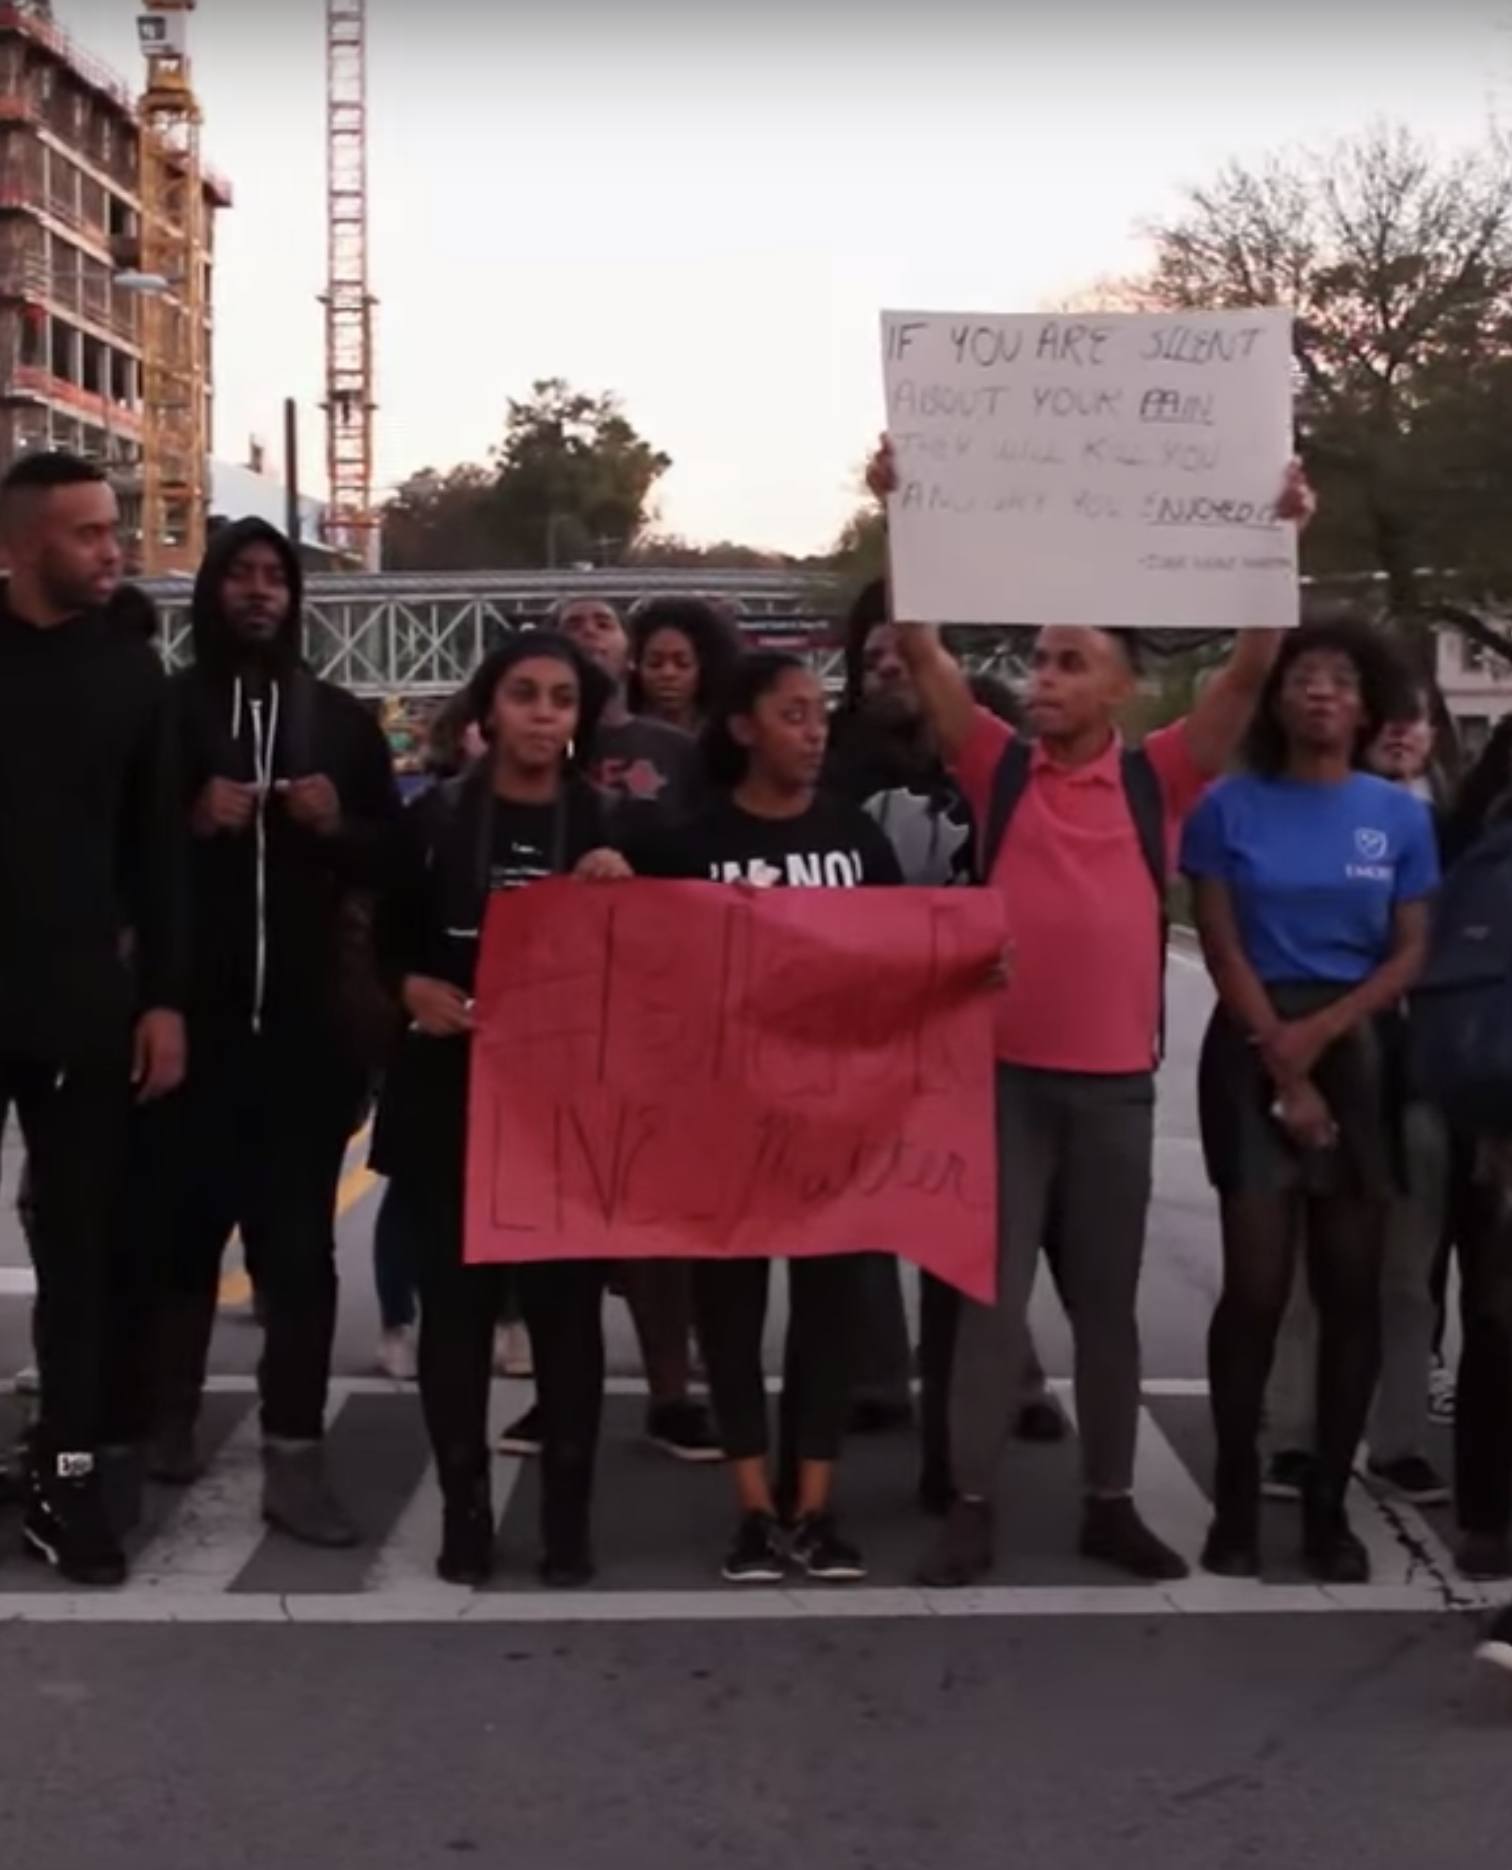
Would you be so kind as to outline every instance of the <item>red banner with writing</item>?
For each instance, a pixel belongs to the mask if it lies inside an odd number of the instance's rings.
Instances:
[[[492,897],[478,967],[468,1135],[467,1256],[470,1262],[742,1255],[777,1257],[875,1251],[903,1256],[980,1300],[993,1297],[997,1258],[991,968],[1004,943],[997,895],[977,890],[743,890],[709,883],[552,881]]]

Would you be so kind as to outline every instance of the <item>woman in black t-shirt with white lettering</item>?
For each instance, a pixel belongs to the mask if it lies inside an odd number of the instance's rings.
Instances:
[[[788,1262],[790,1311],[784,1385],[785,1435],[792,1443],[794,1470],[775,1491],[768,1467],[768,1425],[762,1351],[771,1262],[756,1258],[693,1262],[695,1306],[716,1418],[735,1484],[741,1519],[722,1571],[730,1582],[777,1582],[795,1565],[813,1579],[843,1583],[866,1575],[861,1554],[839,1534],[831,1510],[833,1473],[850,1405],[848,1339],[858,1305],[859,1258],[840,1255],[796,1258]],[[788,655],[760,651],[742,658],[704,731],[703,746],[715,799],[656,848],[639,852],[634,867],[643,874],[734,883],[744,886],[853,887],[902,884],[902,875],[890,842],[863,809],[817,791],[828,735],[828,710],[820,683],[801,661]],[[792,1536],[784,1541],[779,1521],[789,1522]]]

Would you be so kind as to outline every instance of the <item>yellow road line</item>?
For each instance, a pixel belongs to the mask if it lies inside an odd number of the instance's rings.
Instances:
[[[380,1179],[364,1162],[359,1162],[346,1170],[338,1187],[336,1209],[338,1219],[346,1214],[366,1196]],[[237,1268],[224,1274],[219,1287],[218,1304],[221,1309],[234,1310],[250,1304],[253,1296],[252,1284],[244,1268]],[[353,1138],[352,1150],[365,1149],[370,1137],[370,1125]],[[239,1232],[233,1244],[240,1244]]]

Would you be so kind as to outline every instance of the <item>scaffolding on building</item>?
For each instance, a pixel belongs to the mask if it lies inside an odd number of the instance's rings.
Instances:
[[[326,367],[325,414],[328,499],[324,523],[326,543],[370,571],[377,571],[381,522],[374,501],[374,330],[375,302],[369,278],[367,146],[366,0],[327,0],[327,282],[325,294]]]
[[[43,7],[0,3],[0,468],[21,451],[66,448],[108,468],[121,504],[124,535],[131,567],[160,571],[192,561],[188,550],[171,560],[143,548],[144,456],[152,454],[152,409],[165,400],[160,386],[149,383],[149,359],[160,347],[155,320],[177,306],[199,348],[204,437],[209,436],[210,296],[214,209],[231,205],[229,188],[200,164],[201,196],[186,209],[198,264],[181,267],[182,282],[165,277],[170,261],[143,226],[143,190],[160,199],[166,183],[145,169],[140,103],[125,83],[65,33]],[[206,469],[191,461],[188,472],[204,485]]]
[[[203,556],[209,508],[210,410],[204,193],[200,151],[201,109],[193,87],[186,29],[197,0],[145,0],[138,31],[147,66],[146,86],[140,102],[140,237],[135,265],[160,288],[143,296],[142,326],[143,406],[142,467],[142,562],[148,575],[193,569]]]

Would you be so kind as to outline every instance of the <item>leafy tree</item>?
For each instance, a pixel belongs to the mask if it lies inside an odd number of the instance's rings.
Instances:
[[[1254,169],[1235,164],[1189,194],[1180,212],[1149,230],[1156,251],[1153,269],[1137,290],[1170,310],[1283,304],[1295,310],[1298,441],[1323,502],[1307,540],[1306,563],[1315,574],[1379,572],[1388,606],[1431,679],[1431,624],[1446,597],[1467,601],[1486,641],[1503,642],[1476,601],[1512,576],[1512,551],[1501,511],[1512,454],[1512,147],[1496,137],[1466,154],[1444,160],[1404,130],[1381,126],[1326,151],[1274,159]]]
[[[410,477],[389,504],[384,515],[385,562],[394,570],[505,570],[613,562],[623,558],[647,527],[655,485],[672,463],[636,430],[613,396],[583,394],[556,378],[534,383],[529,399],[510,401],[502,439],[485,464],[460,465],[440,474],[432,470]]]
[[[733,541],[719,541],[707,544],[689,540],[678,535],[653,531],[642,534],[635,542],[628,556],[634,564],[651,568],[700,568],[726,570],[759,569],[780,569],[793,563],[789,556],[742,545]]]
[[[485,466],[460,466],[442,474],[428,468],[404,482],[383,513],[384,566],[395,571],[494,569],[499,564],[490,519],[490,502],[495,476]]]
[[[551,566],[583,559],[596,564],[621,558],[647,525],[653,489],[673,463],[637,431],[613,396],[583,394],[556,377],[534,383],[529,400],[510,401],[503,440],[492,458],[496,473],[492,515],[517,564]]]

